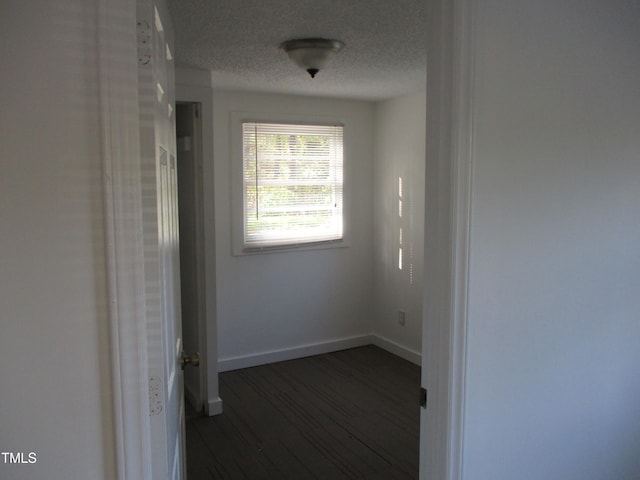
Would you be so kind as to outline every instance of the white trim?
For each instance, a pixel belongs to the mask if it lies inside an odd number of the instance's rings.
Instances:
[[[416,365],[421,365],[422,357],[421,353],[415,351],[410,349],[379,334],[371,334],[372,344],[381,348]]]
[[[198,370],[197,391],[185,380],[185,392],[191,405],[198,410],[202,409],[207,401],[207,373],[208,367],[206,334],[207,330],[206,313],[206,274],[204,224],[205,226],[203,176],[203,123],[202,114],[203,106],[201,102],[193,101],[188,101],[177,99],[176,103],[192,105],[197,111],[192,139],[190,138],[195,168],[192,187],[193,213],[195,227],[194,242],[196,264],[195,269],[196,283],[195,288],[197,328],[198,332],[197,351],[200,355],[201,361]],[[180,166],[180,156],[178,148],[177,161]],[[178,109],[176,106],[176,120]]]
[[[110,334],[116,475],[117,480],[151,479],[151,472],[144,291],[144,269],[140,188],[139,118],[137,110],[136,17],[135,4],[122,0],[100,0],[98,16],[98,51],[103,173],[104,223],[106,246],[106,271],[108,290],[108,317]]]
[[[198,331],[199,335],[198,348],[201,358],[199,369],[199,392],[198,405],[203,406],[208,402],[207,377],[209,366],[207,359],[207,288],[207,273],[206,252],[205,229],[206,217],[204,213],[204,198],[203,175],[204,153],[203,137],[205,136],[203,118],[204,105],[200,102],[193,102],[198,112],[198,118],[195,123],[194,142],[194,150],[196,154],[195,162],[196,166],[194,175],[195,189],[194,193],[195,197],[196,233],[195,243],[197,264],[196,269],[197,286],[196,284]]]
[[[452,197],[453,207],[452,213],[453,241],[452,264],[452,319],[449,387],[450,391],[448,480],[463,480],[466,387],[467,355],[468,301],[472,196],[474,125],[475,106],[474,87],[474,66],[475,0],[459,0],[454,11],[453,89],[452,162],[453,169],[452,173],[453,187]]]
[[[360,335],[344,338],[281,349],[268,351],[242,356],[223,358],[218,361],[218,371],[221,372],[233,370],[300,358],[353,348],[372,344],[372,335]]]
[[[429,391],[429,410],[421,412],[420,480],[462,480],[466,368],[466,348],[469,254],[471,207],[473,120],[473,70],[474,0],[430,0],[427,25],[428,37],[427,68],[429,72],[427,88],[427,154],[425,224],[425,280],[423,334],[423,384]]]
[[[199,281],[203,282],[204,315],[201,315],[200,331],[201,343],[200,349],[201,359],[201,370],[203,374],[203,402],[206,408],[219,401],[219,390],[217,360],[217,336],[215,260],[215,220],[214,197],[213,152],[213,90],[207,86],[195,86],[176,83],[176,102],[184,102],[197,103],[201,106],[200,115],[202,132],[201,143],[201,168],[199,172],[202,191],[202,211],[198,213],[201,217],[202,223],[204,266],[203,278],[199,276]]]
[[[369,345],[374,345],[417,365],[421,365],[421,354],[378,334],[368,334],[309,344],[293,347],[222,359],[218,363],[218,368],[220,372],[228,371],[283,361],[295,359]]]
[[[205,413],[209,416],[219,415],[223,413],[223,401],[219,396],[214,399],[209,401],[206,405],[206,409]]]

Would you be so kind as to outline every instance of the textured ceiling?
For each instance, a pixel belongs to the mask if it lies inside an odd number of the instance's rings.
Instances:
[[[426,79],[426,0],[168,0],[175,33],[175,54],[178,64],[211,70],[214,86],[225,88],[376,100],[388,98],[419,90],[424,87]],[[345,42],[345,47],[335,60],[313,79],[293,63],[278,46],[285,40],[308,37],[334,38]]]

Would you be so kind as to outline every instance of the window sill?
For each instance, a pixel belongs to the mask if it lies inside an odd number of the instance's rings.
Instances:
[[[257,247],[243,247],[241,250],[233,252],[233,256],[258,255],[263,254],[285,253],[292,252],[307,251],[340,248],[346,248],[349,246],[346,240],[344,239],[326,241],[290,244],[276,245]]]

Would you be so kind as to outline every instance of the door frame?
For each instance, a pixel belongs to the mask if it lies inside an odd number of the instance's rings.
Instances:
[[[420,480],[462,480],[464,456],[464,425],[467,355],[469,257],[470,251],[474,124],[474,48],[475,0],[428,0],[427,29],[427,91],[425,215],[425,276],[423,301],[422,384],[428,391],[428,410],[421,410]]]
[[[199,405],[199,413],[204,411],[207,415],[209,411],[208,378],[208,343],[212,343],[207,337],[207,311],[212,312],[207,307],[207,285],[214,285],[210,292],[215,303],[215,278],[211,272],[207,272],[205,229],[206,220],[203,183],[203,145],[205,141],[203,137],[203,106],[201,101],[188,101],[176,99],[176,122],[178,115],[178,104],[195,106],[197,119],[194,123],[191,146],[193,157],[194,166],[192,182],[184,188],[188,188],[192,195],[193,209],[189,209],[189,215],[192,215],[195,227],[194,232],[194,244],[196,264],[195,268],[196,286],[196,303],[198,338],[197,350],[201,360],[198,369],[198,385],[197,398],[194,398],[194,393],[188,388],[185,380],[185,395],[190,402]],[[180,151],[177,155],[178,166],[181,164]],[[185,320],[183,315],[183,326]]]
[[[428,180],[426,231],[434,228],[432,236],[425,238],[425,271],[433,278],[440,278],[437,286],[425,281],[423,330],[428,352],[423,358],[427,380],[422,383],[429,388],[429,411],[423,412],[421,422],[420,477],[436,480],[458,480],[462,479],[466,353],[468,263],[471,208],[473,122],[473,21],[475,0],[429,0],[430,15],[427,24],[429,36],[427,106],[427,150]],[[111,339],[111,375],[116,473],[117,480],[149,479],[151,474],[149,430],[149,398],[144,301],[144,264],[140,196],[139,121],[137,109],[136,5],[126,0],[96,0],[100,8],[97,21],[102,140],[105,251],[108,292],[108,320]],[[218,395],[217,336],[215,313],[215,249],[213,245],[213,190],[204,189],[205,240],[206,312],[208,414],[222,412],[222,403]],[[176,100],[202,102],[204,115],[207,107],[212,108],[212,88],[185,89],[176,84]],[[203,181],[213,183],[212,162],[204,161]],[[203,135],[203,143],[211,141],[209,135]],[[435,252],[446,253],[439,261]],[[203,117],[203,130],[208,127]]]
[[[125,0],[96,0],[98,7],[97,25],[98,45],[98,74],[102,147],[105,256],[108,303],[107,308],[111,354],[111,385],[114,439],[114,444],[108,448],[113,450],[116,478],[120,480],[151,479],[151,463],[148,372],[146,324],[141,189],[137,46],[136,23],[136,3]]]
[[[189,184],[182,184],[180,180],[181,174],[181,166],[185,161],[181,156],[181,150],[179,146],[181,139],[176,132],[176,166],[178,174],[178,195],[180,230],[180,240],[181,304],[184,309],[185,302],[185,286],[182,275],[185,271],[185,260],[182,256],[182,247],[186,245],[185,240],[189,239],[194,252],[195,264],[195,288],[193,288],[195,297],[195,317],[198,336],[197,345],[190,349],[186,344],[185,326],[186,318],[183,312],[182,316],[183,348],[188,354],[198,352],[202,360],[196,371],[197,375],[197,390],[193,391],[187,381],[187,371],[185,371],[184,381],[185,399],[193,406],[197,406],[196,411],[202,411],[206,396],[206,337],[200,333],[206,331],[204,296],[204,260],[202,201],[202,149],[201,144],[202,130],[200,110],[202,106],[197,102],[188,102],[176,101],[175,113],[176,117],[176,131],[179,127],[180,106],[187,105],[196,109],[196,119],[189,140],[189,150],[193,156],[193,176],[188,179]],[[182,225],[184,209],[182,199],[186,196],[190,196],[189,207],[186,216],[192,217],[194,223],[192,231],[188,235],[183,235]],[[192,283],[186,286],[193,287]]]
[[[221,414],[223,410],[223,403],[219,396],[217,340],[216,296],[215,219],[214,177],[213,168],[213,93],[210,86],[197,87],[190,85],[180,84],[178,77],[175,86],[176,102],[187,103],[194,103],[199,105],[201,133],[200,156],[200,164],[196,170],[196,175],[201,176],[196,181],[200,190],[198,210],[194,213],[199,216],[199,222],[203,228],[198,233],[200,245],[198,249],[204,260],[204,267],[198,275],[199,291],[202,292],[200,300],[202,311],[200,324],[201,334],[204,332],[200,368],[204,369],[203,397],[204,413],[209,416]],[[179,68],[176,76],[179,77]]]

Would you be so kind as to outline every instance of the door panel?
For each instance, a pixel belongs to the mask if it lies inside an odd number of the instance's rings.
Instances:
[[[145,283],[151,414],[150,418],[152,467],[154,480],[180,480],[185,479],[183,374],[180,365],[182,349],[180,294],[179,248],[175,128],[172,41],[169,18],[163,0],[137,0],[138,27],[138,47],[139,69],[138,75],[142,176],[143,186],[143,220],[145,260]]]

